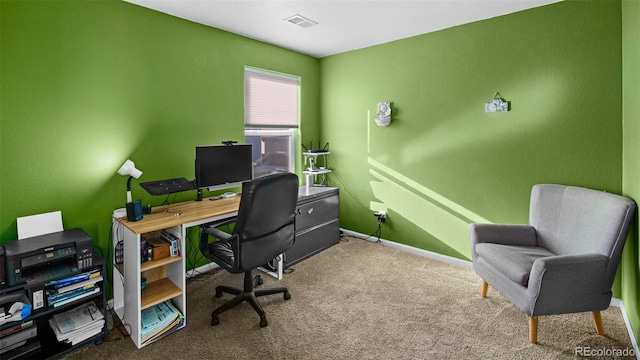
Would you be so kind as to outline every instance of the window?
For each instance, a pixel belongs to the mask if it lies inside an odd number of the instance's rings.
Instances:
[[[294,157],[294,152],[293,129],[281,130],[255,129],[245,129],[245,142],[253,145],[253,150],[254,176],[255,178],[275,172],[283,172],[281,171],[295,172]]]
[[[245,142],[253,145],[254,177],[259,177],[270,173],[284,171],[295,172],[294,149],[294,130],[299,126],[299,77],[245,67]]]

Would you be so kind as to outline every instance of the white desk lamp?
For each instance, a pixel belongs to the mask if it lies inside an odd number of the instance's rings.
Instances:
[[[134,178],[138,179],[142,174],[142,171],[135,168],[134,162],[128,159],[120,168],[117,172],[121,175],[126,176],[124,175],[129,175],[127,182],[127,203],[132,202],[131,192],[130,187],[131,179]]]
[[[142,175],[142,171],[135,168],[134,162],[128,159],[120,168],[117,172],[122,176],[129,175],[127,182],[127,194],[126,211],[128,220],[133,221],[137,221],[142,219],[143,215],[141,201],[137,199],[134,203],[132,200],[130,185],[132,178],[138,178]]]

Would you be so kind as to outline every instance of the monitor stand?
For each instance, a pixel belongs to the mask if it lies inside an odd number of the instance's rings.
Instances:
[[[198,188],[197,191],[196,201],[202,201],[203,199],[203,197],[202,188]]]

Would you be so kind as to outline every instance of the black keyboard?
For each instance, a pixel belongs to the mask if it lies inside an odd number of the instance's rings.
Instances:
[[[140,186],[144,188],[149,194],[154,195],[164,195],[179,192],[198,189],[193,181],[190,181],[183,177],[184,178],[178,178],[162,180],[140,183]]]

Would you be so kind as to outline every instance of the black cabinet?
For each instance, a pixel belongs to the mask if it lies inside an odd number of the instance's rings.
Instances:
[[[340,242],[339,199],[339,192],[338,188],[330,187],[309,187],[305,186],[299,188],[299,193],[296,220],[296,237],[294,245],[285,253],[284,260],[284,268],[287,268],[333,245]]]
[[[106,276],[104,259],[94,253],[92,261],[92,266],[79,270],[73,266],[63,267],[50,266],[46,271],[50,276],[45,279],[41,277],[28,278],[25,283],[9,287],[0,288],[0,299],[16,299],[16,295],[22,298],[21,302],[29,302],[32,306],[31,314],[23,319],[18,321],[7,322],[0,325],[0,342],[4,339],[8,339],[8,334],[21,325],[28,329],[37,332],[37,337],[16,343],[14,348],[0,354],[0,359],[52,359],[60,357],[80,347],[90,343],[99,343],[108,333],[106,306],[105,281]],[[99,333],[74,345],[64,342],[59,342],[49,322],[54,316],[86,304],[93,302],[104,317],[104,324]],[[46,294],[46,290],[54,280],[61,280],[87,273],[93,273],[96,280],[93,286],[99,290],[87,291],[87,295],[70,296],[66,301],[50,302]]]

